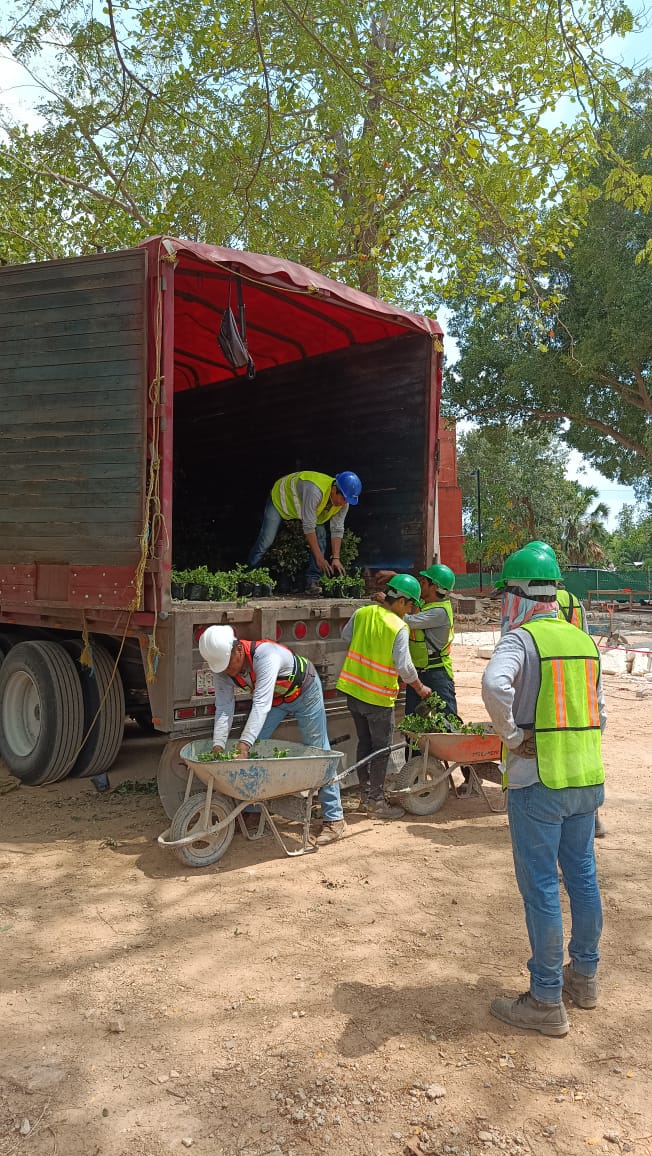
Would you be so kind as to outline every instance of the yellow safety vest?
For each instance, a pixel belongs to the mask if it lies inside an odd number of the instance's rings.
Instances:
[[[398,674],[394,666],[393,649],[396,637],[404,625],[400,617],[380,604],[365,606],[356,612],[353,621],[353,631],[350,645],[337,684],[337,689],[364,702],[391,708],[397,697],[399,686]]]
[[[301,519],[301,506],[297,486],[300,481],[311,482],[319,488],[322,495],[317,511],[317,524],[323,524],[337,514],[340,508],[332,505],[330,501],[331,489],[335,481],[333,477],[321,473],[309,471],[301,471],[284,476],[275,482],[271,492],[272,501],[276,509],[283,519],[288,520]]]
[[[535,708],[534,733],[539,778],[546,787],[554,789],[602,784],[605,777],[601,754],[601,733],[597,689],[600,672],[600,663],[598,649],[590,636],[562,619],[543,618],[534,620],[520,627],[532,636],[540,661],[541,679]]]
[[[577,598],[570,592],[564,589],[557,590],[557,601],[560,612],[560,617],[562,614],[566,621],[580,629],[585,630],[584,612],[581,604]]]
[[[436,607],[445,610],[449,623],[449,629],[447,639],[441,651],[428,652],[425,631],[420,628],[410,628],[410,640],[409,647],[411,656],[417,670],[441,668],[445,669],[451,679],[453,678],[453,669],[450,651],[454,636],[453,610],[449,599],[441,599],[422,606],[422,612]]]

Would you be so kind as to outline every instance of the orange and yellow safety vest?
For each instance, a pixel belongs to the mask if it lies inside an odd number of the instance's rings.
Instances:
[[[400,617],[380,604],[363,607],[354,614],[351,642],[336,687],[347,694],[362,701],[391,708],[397,697],[399,686],[398,674],[394,666],[393,649],[396,636],[405,625]]]

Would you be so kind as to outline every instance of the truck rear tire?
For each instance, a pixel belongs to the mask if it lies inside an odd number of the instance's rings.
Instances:
[[[99,644],[91,645],[93,667],[82,666],[80,660],[84,645],[81,640],[73,639],[62,643],[75,664],[82,691],[84,707],[83,733],[81,750],[69,773],[71,777],[90,777],[108,771],[117,757],[123,740],[125,717],[125,698],[121,677],[108,651]],[[86,737],[92,723],[92,732]]]
[[[0,667],[1,665],[12,646],[12,642],[7,635],[0,634]]]
[[[169,819],[173,819],[184,801],[188,776],[188,767],[179,757],[180,750],[191,740],[187,737],[179,739],[170,739],[166,745],[160,757],[157,774],[157,782],[159,797],[165,812]],[[190,794],[205,793],[207,785],[193,775]],[[194,737],[208,737],[199,735]]]
[[[12,773],[27,785],[40,785],[57,781],[67,775],[76,757],[83,734],[84,710],[82,691],[73,660],[59,643],[47,641],[29,641],[14,645],[0,667],[0,753]]]

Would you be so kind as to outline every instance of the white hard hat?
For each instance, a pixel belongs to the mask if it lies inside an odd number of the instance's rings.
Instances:
[[[207,628],[202,634],[199,640],[199,652],[214,673],[223,673],[230,661],[236,634],[230,625],[215,625]]]

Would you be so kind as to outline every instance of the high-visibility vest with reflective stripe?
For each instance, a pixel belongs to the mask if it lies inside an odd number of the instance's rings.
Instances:
[[[560,617],[563,616],[567,622],[583,630],[586,630],[583,606],[578,599],[570,592],[564,589],[557,590],[557,601],[560,612]]]
[[[443,609],[448,617],[449,625],[448,635],[445,644],[441,650],[428,651],[425,631],[420,628],[411,628],[409,648],[411,657],[417,670],[444,668],[451,679],[453,678],[453,669],[450,651],[454,636],[453,612],[450,599],[440,599],[422,606],[421,610],[426,611],[435,607]]]
[[[340,508],[331,504],[330,498],[332,486],[335,482],[334,477],[311,471],[301,471],[284,476],[275,482],[271,492],[272,501],[279,514],[286,520],[301,519],[301,504],[298,491],[298,482],[310,482],[317,486],[322,494],[317,511],[317,524],[323,524],[337,514]]]
[[[352,639],[337,684],[337,689],[362,701],[391,708],[397,697],[399,686],[398,675],[394,666],[393,649],[396,637],[405,624],[397,615],[381,605],[372,605],[361,608],[354,614]]]
[[[290,675],[278,676],[274,688],[272,706],[276,706],[295,701],[301,693],[302,687],[309,661],[303,656],[297,655],[289,649],[271,639],[262,639],[255,641],[241,639],[240,641],[245,653],[245,659],[252,691],[255,690],[256,676],[253,661],[256,648],[263,642],[273,642],[292,655],[294,662],[293,670]],[[242,688],[249,688],[249,682],[240,674],[232,677],[234,682]]]
[[[550,789],[590,786],[602,783],[605,777],[601,754],[601,735],[597,688],[600,672],[600,662],[597,648],[591,637],[562,619],[545,618],[532,621],[520,627],[532,636],[540,660],[541,680],[535,708],[534,732],[539,779]]]

